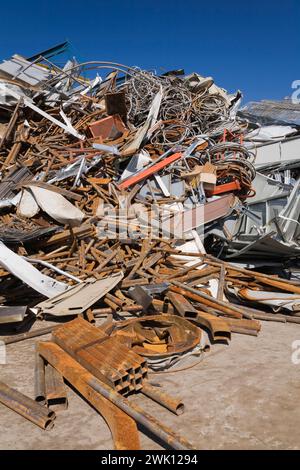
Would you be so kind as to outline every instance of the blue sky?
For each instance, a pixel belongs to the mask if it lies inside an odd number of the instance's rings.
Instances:
[[[294,0],[226,0],[150,0],[97,0],[54,0],[50,1],[36,0],[15,0],[11,2],[1,2],[1,25],[0,58],[6,58],[15,53],[28,56],[68,39],[73,45],[72,51],[79,60],[109,60],[154,69],[160,72],[175,68],[184,68],[186,72],[195,71],[203,75],[214,77],[216,83],[231,91],[239,89],[244,93],[245,101],[260,99],[279,99],[292,94],[291,84],[293,80],[300,80],[300,0]]]

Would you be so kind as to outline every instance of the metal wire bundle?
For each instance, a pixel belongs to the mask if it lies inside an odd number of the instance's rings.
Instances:
[[[197,95],[193,102],[193,108],[195,115],[199,117],[202,123],[202,132],[208,132],[210,131],[222,123],[226,119],[228,119],[228,105],[225,99],[220,95],[215,94],[211,94],[208,92],[204,95],[201,93],[199,96]]]
[[[214,164],[216,159],[223,159],[227,157],[233,157],[236,159],[250,160],[254,158],[254,154],[241,144],[236,142],[223,142],[221,143],[216,143],[213,147],[209,149],[209,153],[211,160],[215,160],[213,162]]]
[[[182,143],[184,140],[193,136],[212,131],[229,121],[229,108],[228,103],[222,95],[210,93],[208,88],[199,90],[198,92],[192,92],[184,80],[176,77],[158,77],[152,73],[136,69],[131,75],[125,84],[129,108],[128,116],[131,123],[137,127],[145,122],[152,102],[157,92],[162,88],[163,94],[158,119],[163,122],[151,140],[152,143],[164,147],[168,147],[176,143]]]

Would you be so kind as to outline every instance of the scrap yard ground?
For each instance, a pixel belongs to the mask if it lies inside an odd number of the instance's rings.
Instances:
[[[299,449],[300,408],[296,406],[300,390],[299,376],[300,366],[292,363],[291,358],[293,341],[300,339],[299,325],[295,324],[271,322],[262,322],[262,329],[258,337],[234,334],[230,346],[218,344],[214,346],[201,362],[190,369],[179,372],[151,375],[151,381],[163,385],[165,390],[183,399],[185,406],[185,414],[176,416],[139,394],[134,397],[142,405],[147,405],[147,411],[187,438],[199,449]],[[4,423],[0,441],[0,449],[112,449],[113,445],[108,428],[101,416],[69,388],[69,409],[57,414],[55,428],[45,432],[5,407],[0,406],[0,422]],[[29,396],[34,394],[34,339],[7,346],[7,364],[1,367],[2,380],[21,390]],[[140,432],[142,449],[160,449],[160,445]]]

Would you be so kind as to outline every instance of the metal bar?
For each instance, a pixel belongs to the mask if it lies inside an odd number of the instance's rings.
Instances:
[[[217,296],[217,300],[223,300],[224,293],[225,277],[226,272],[225,269],[225,265],[222,265],[220,269],[218,287]]]
[[[181,277],[186,274],[200,266],[203,266],[203,262],[201,259],[201,261],[197,263],[190,266],[188,266],[181,270],[179,270],[174,274],[170,276],[170,279]],[[207,274],[212,272],[210,268],[208,271],[208,268],[204,268],[203,270],[198,270],[199,274],[199,277],[207,275]]]
[[[148,279],[145,279],[139,278],[137,279],[132,279],[128,280],[126,279],[122,281],[121,282],[120,287],[125,289],[126,288],[127,288],[138,285],[148,285],[149,283]]]
[[[148,168],[136,175],[134,175],[123,181],[118,185],[118,189],[122,190],[127,188],[132,185],[137,183],[142,180],[148,177],[164,168],[170,164],[178,160],[182,157],[182,153],[176,153],[172,155],[157,163],[155,163],[150,167]]]
[[[232,325],[231,330],[233,333],[246,334],[244,335],[258,336],[258,331],[256,330],[235,326],[233,326]]]
[[[9,137],[15,126],[18,118],[18,114],[20,105],[22,102],[22,98],[20,98],[17,103],[14,110],[10,120],[7,126],[5,133],[2,138],[0,144],[0,149],[1,149],[5,142]]]
[[[274,275],[270,275],[254,271],[239,267],[235,265],[221,260],[211,255],[205,255],[197,254],[197,256],[202,257],[204,262],[213,266],[220,266],[224,264],[226,268],[243,274],[249,275],[249,277],[257,277],[267,279],[274,281],[279,280]],[[280,282],[294,286],[298,285],[291,280],[285,279],[281,279]],[[196,256],[196,254],[191,254],[180,252],[176,252],[176,254],[185,254],[188,256]]]
[[[211,193],[212,195],[216,195],[221,194],[227,192],[231,192],[242,189],[241,188],[241,186],[238,180],[231,182],[215,186]]]
[[[292,293],[299,294],[300,294],[300,287],[298,286],[289,284],[282,280],[277,280],[268,278],[264,276],[260,276],[257,274],[254,276],[258,282],[275,287],[278,289],[284,290]]]
[[[126,281],[131,280],[134,276],[136,272],[140,267],[149,253],[150,253],[154,245],[153,243],[149,243],[148,247],[147,248],[144,244],[142,247],[142,252],[136,262],[132,269],[128,275],[125,279]]]
[[[242,329],[253,330],[257,332],[261,331],[261,326],[260,322],[256,320],[243,319],[237,320],[239,319],[223,318],[227,324],[229,324],[230,327],[232,332],[236,332],[235,329],[237,328]]]
[[[59,327],[61,325],[54,325],[56,326],[51,326],[47,327],[37,330],[19,334],[12,337],[6,338],[5,338],[1,341],[6,345],[11,344],[25,340],[52,333],[55,329]]]
[[[187,300],[183,295],[173,292],[168,292],[167,296],[172,303],[175,308],[182,317],[188,316],[189,317],[196,317],[197,315],[197,311]]]
[[[49,364],[47,364],[45,371],[46,394],[46,398],[47,402],[49,408],[57,410],[60,409],[67,409],[68,405],[68,401],[66,389],[62,375],[55,369]]]
[[[174,292],[177,292],[183,295],[206,304],[212,307],[216,307],[228,315],[237,318],[242,318],[243,316],[247,317],[250,316],[241,309],[231,304],[218,300],[213,297],[206,294],[198,289],[195,289],[184,284],[173,280],[170,280],[171,283],[174,284],[175,288],[173,287],[169,288]]]

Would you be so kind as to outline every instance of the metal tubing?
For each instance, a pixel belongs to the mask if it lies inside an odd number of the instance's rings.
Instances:
[[[189,303],[185,297],[180,294],[173,292],[168,292],[167,296],[180,315],[183,317],[187,316],[190,317],[196,317],[197,315],[197,310]]]
[[[41,404],[41,405],[45,405],[46,403],[46,397],[45,376],[45,364],[44,360],[39,354],[37,350],[37,346],[36,345],[35,358],[35,401]]]
[[[124,310],[124,307],[128,304],[123,300],[122,300],[115,296],[109,293],[107,293],[105,297],[109,300],[113,302],[120,307],[121,307],[122,310]]]
[[[45,407],[39,404],[35,401],[16,390],[8,386],[2,382],[0,382],[0,402],[6,406],[43,429],[47,430],[51,429],[54,425],[54,420],[56,416],[54,412],[49,410]]]
[[[156,387],[154,387],[148,383],[145,383],[142,388],[141,391],[143,394],[150,398],[154,401],[160,404],[172,412],[177,415],[181,415],[184,411],[184,405],[182,401],[174,398],[170,396]]]
[[[118,313],[122,311],[122,307],[121,307],[118,305],[113,301],[105,296],[103,300],[104,303],[110,307],[113,311],[114,312]]]
[[[62,375],[48,363],[45,369],[46,395],[47,403],[49,408],[57,410],[60,409],[67,409],[68,405],[68,401],[66,389]]]
[[[194,449],[192,445],[186,440],[164,425],[150,415],[141,408],[136,405],[130,404],[127,400],[95,378],[93,378],[89,381],[89,385],[124,411],[136,421],[147,429],[168,445],[177,450],[183,450]]]
[[[111,314],[115,311],[112,308],[108,307],[106,308],[98,308],[93,310],[94,317]],[[143,307],[140,305],[127,305],[124,309],[118,313],[124,313],[129,312],[133,313],[142,311]]]

